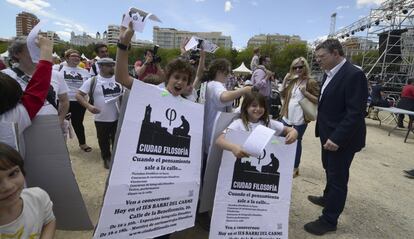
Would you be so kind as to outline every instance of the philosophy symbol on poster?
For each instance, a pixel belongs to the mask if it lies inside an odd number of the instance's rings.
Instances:
[[[174,109],[168,108],[165,113],[165,115],[169,122],[169,126],[171,126],[171,122],[175,120],[176,118],[176,111]]]
[[[262,155],[257,158],[251,158],[245,159],[237,158],[234,165],[234,169],[232,181],[231,188],[235,190],[244,190],[260,192],[265,192],[278,193],[280,174],[278,171],[279,167],[279,161],[276,156],[271,152],[270,157],[266,157],[267,152],[264,150]]]
[[[182,122],[180,126],[173,128],[172,133],[169,133],[167,127],[163,127],[160,121],[151,122],[151,118],[152,106],[146,105],[145,114],[142,124],[136,153],[143,154],[174,156],[189,157],[191,137],[189,134],[190,125],[186,118],[182,114],[180,118]],[[166,112],[166,117],[170,123],[175,120],[177,112],[173,109],[169,108]]]

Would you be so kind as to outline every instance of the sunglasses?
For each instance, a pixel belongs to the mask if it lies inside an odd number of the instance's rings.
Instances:
[[[302,69],[304,68],[304,65],[300,65],[302,66],[296,66],[292,67],[293,70]]]

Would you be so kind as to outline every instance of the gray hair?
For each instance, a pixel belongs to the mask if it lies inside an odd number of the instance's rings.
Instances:
[[[22,52],[27,45],[27,41],[25,36],[21,36],[23,37],[16,37],[9,46],[8,49],[9,57],[15,61],[18,62],[18,59],[14,56]]]

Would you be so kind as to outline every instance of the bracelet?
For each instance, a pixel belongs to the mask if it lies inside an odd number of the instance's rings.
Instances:
[[[117,47],[122,50],[127,51],[125,50],[130,50],[131,48],[131,44],[128,45],[128,46],[124,44],[123,44],[118,41],[117,43]]]

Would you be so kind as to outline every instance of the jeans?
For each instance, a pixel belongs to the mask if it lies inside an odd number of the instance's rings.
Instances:
[[[78,139],[79,145],[83,145],[86,143],[85,136],[85,130],[83,124],[84,117],[86,109],[76,101],[70,101],[70,106],[69,111],[71,114],[71,122],[76,135]]]
[[[111,158],[111,148],[113,147],[117,126],[117,121],[111,122],[99,122],[95,121],[95,126],[96,128],[99,147],[101,151],[101,156],[103,160],[110,160]]]
[[[288,124],[283,120],[280,121],[286,126],[292,127],[297,130],[298,133],[297,144],[295,159],[294,168],[298,168],[299,167],[302,151],[302,138],[304,134],[307,127],[307,123],[306,123],[302,125],[290,125]]]

